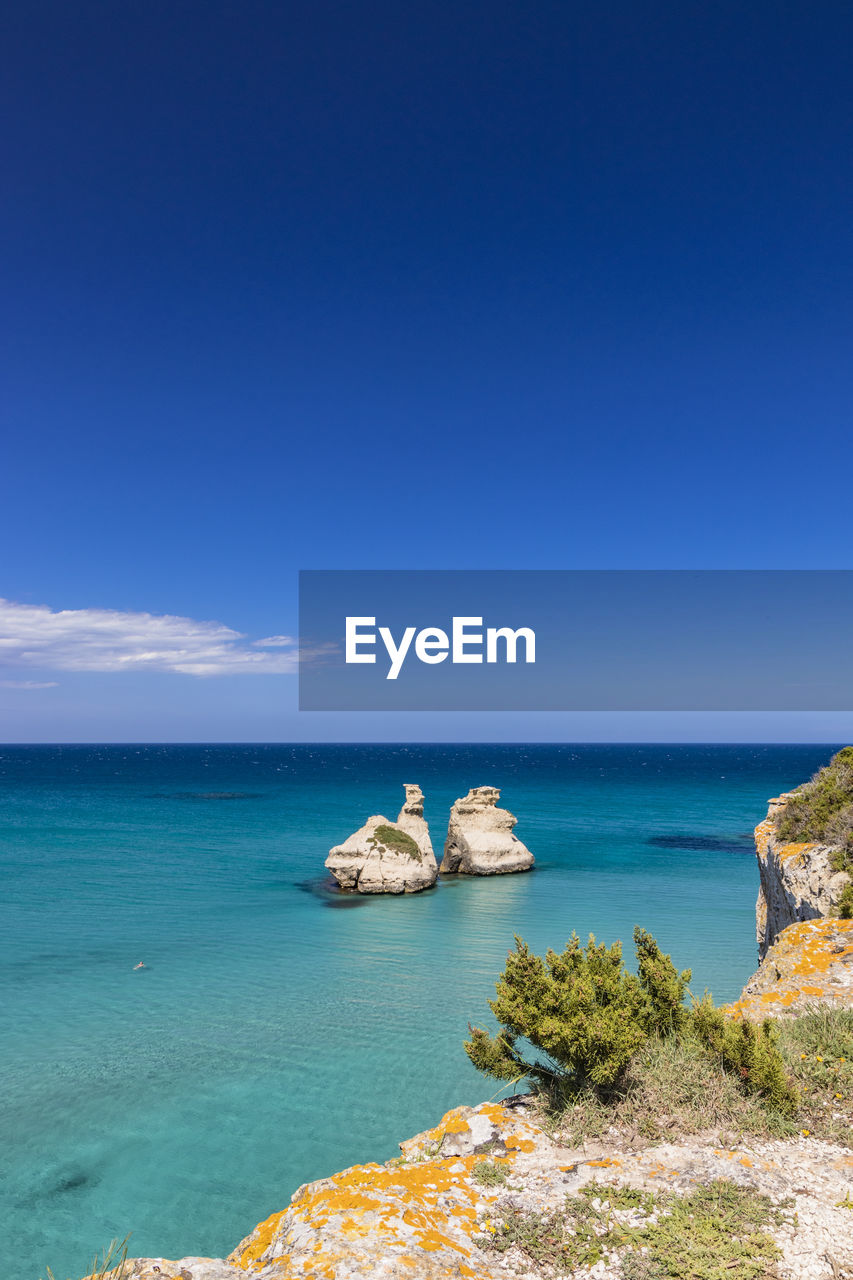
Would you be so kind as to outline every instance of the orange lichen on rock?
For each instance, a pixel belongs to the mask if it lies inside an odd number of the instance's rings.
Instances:
[[[393,1278],[415,1274],[425,1280],[474,1280],[483,1275],[475,1239],[479,1215],[497,1198],[497,1192],[480,1185],[470,1175],[485,1151],[505,1164],[534,1149],[536,1135],[545,1139],[540,1129],[508,1107],[486,1103],[478,1108],[460,1107],[447,1114],[439,1125],[401,1144],[402,1161],[357,1166],[301,1189],[294,1197],[290,1209],[263,1222],[231,1255],[228,1262],[255,1275],[276,1267],[290,1280],[354,1274]]]
[[[853,921],[825,917],[790,925],[781,932],[756,973],[744,989],[740,999],[729,1008],[734,1016],[753,1018],[796,1013],[814,1003],[853,1004]]]

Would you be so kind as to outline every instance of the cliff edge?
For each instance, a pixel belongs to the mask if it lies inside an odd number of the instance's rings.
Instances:
[[[853,813],[853,748],[844,748],[808,784],[769,800],[768,815],[754,830],[760,881],[756,910],[756,933],[761,964],[733,1008],[736,1015],[753,1019],[791,1015],[816,1005],[853,1006],[853,921],[850,917],[851,817]]]

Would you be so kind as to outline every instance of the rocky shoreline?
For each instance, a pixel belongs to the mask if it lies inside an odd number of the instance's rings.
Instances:
[[[511,1214],[528,1214],[540,1222],[586,1191],[597,1222],[607,1222],[607,1240],[630,1239],[659,1220],[674,1192],[684,1197],[705,1184],[723,1185],[762,1194],[781,1207],[767,1238],[780,1256],[767,1274],[798,1280],[844,1280],[853,1274],[853,1148],[801,1133],[779,1138],[746,1138],[717,1128],[665,1140],[613,1127],[601,1138],[578,1143],[549,1125],[530,1096],[450,1111],[435,1128],[401,1143],[401,1157],[384,1165],[362,1164],[296,1190],[290,1205],[257,1226],[226,1258],[136,1259],[121,1280],[419,1280],[548,1280],[558,1272],[517,1246],[496,1253],[488,1238]],[[756,917],[762,964],[731,1011],[734,1017],[786,1016],[815,1005],[853,1006],[853,921],[832,917],[848,875],[834,871],[829,845],[778,843],[773,819],[788,797],[771,800],[768,818],[755,829],[761,884]],[[559,1274],[618,1280],[626,1275],[618,1245],[594,1262]],[[407,788],[407,804],[417,810],[417,789]],[[361,849],[372,819],[356,835]],[[494,811],[497,800],[488,797],[484,808]],[[666,1116],[659,1116],[657,1128],[666,1130]],[[665,1273],[646,1270],[648,1280]]]

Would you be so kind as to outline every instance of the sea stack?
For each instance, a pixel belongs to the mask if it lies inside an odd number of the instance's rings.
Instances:
[[[533,866],[534,858],[530,851],[513,833],[517,820],[510,811],[496,806],[501,794],[498,788],[485,786],[472,788],[464,798],[457,799],[452,808],[440,872],[474,875],[491,875],[528,870]]]
[[[414,784],[405,784],[405,800],[395,823],[380,815],[373,815],[343,843],[332,848],[325,862],[341,889],[363,893],[411,893],[432,887],[436,882],[438,869],[423,811],[424,797],[420,787]]]

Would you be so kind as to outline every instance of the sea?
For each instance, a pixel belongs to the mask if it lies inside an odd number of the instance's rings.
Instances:
[[[810,777],[836,750],[830,745],[341,745],[153,745],[0,747],[0,1220],[5,1280],[76,1279],[108,1241],[130,1234],[130,1255],[225,1255],[262,1219],[286,1206],[298,1186],[356,1163],[389,1160],[402,1140],[436,1123],[447,1109],[491,1098],[498,1084],[478,1075],[462,1051],[468,1023],[491,1025],[488,1001],[515,934],[539,951],[562,947],[571,935],[623,942],[629,964],[633,926],[648,928],[679,967],[691,967],[693,993],[732,1000],[756,966],[754,915],[758,878],[751,833],[771,796]],[[497,785],[537,863],[530,873],[484,878],[452,877],[426,893],[401,897],[344,896],[331,888],[322,864],[328,851],[375,813],[396,818],[406,782],[422,786],[434,846],[440,858],[450,805],[472,786]]]

